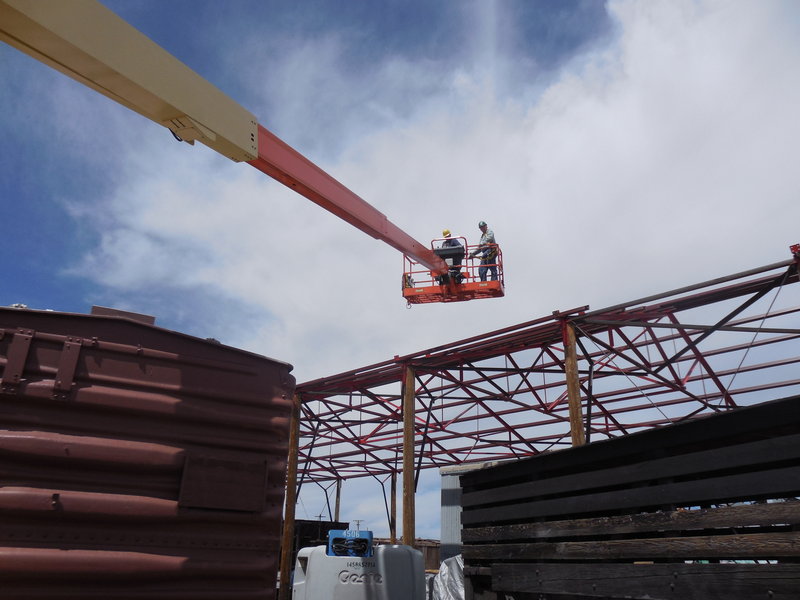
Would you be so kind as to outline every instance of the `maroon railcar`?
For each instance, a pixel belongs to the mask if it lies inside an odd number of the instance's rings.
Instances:
[[[295,384],[291,365],[221,344],[162,329],[140,319],[103,314],[86,315],[0,308],[0,598],[224,599],[274,599],[286,466],[291,399]]]

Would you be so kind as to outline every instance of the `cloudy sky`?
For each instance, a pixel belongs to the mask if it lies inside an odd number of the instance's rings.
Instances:
[[[301,382],[585,304],[597,308],[786,259],[789,244],[800,241],[800,117],[800,4],[792,0],[490,0],[436,1],[104,0],[105,4],[256,115],[265,126],[344,183],[416,239],[426,243],[445,227],[476,242],[478,220],[488,221],[505,253],[506,298],[408,309],[400,294],[402,256],[246,165],[233,163],[202,146],[177,143],[169,132],[7,46],[0,46],[0,191],[5,228],[0,303],[85,313],[96,303],[156,315],[158,325],[244,348],[292,363]],[[383,504],[353,515],[380,531]],[[419,535],[438,538],[438,522],[418,516]],[[426,478],[419,498],[438,500],[435,477]],[[322,508],[310,499],[297,516],[314,518]]]

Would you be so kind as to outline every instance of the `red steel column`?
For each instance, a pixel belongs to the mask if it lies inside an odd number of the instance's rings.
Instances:
[[[397,544],[397,471],[393,470],[391,474],[391,484],[390,521],[390,540],[392,544]]]

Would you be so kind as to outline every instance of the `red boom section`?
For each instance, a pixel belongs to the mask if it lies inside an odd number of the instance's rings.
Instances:
[[[447,265],[428,248],[422,245],[389,221],[386,216],[265,128],[258,125],[258,158],[248,163],[263,172],[369,235],[386,243],[434,271],[442,274],[447,272]]]

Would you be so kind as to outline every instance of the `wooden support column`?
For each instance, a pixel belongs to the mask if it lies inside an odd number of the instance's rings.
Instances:
[[[295,393],[292,402],[292,409],[290,427],[286,488],[286,494],[283,531],[281,543],[280,570],[280,584],[278,600],[288,600],[291,596],[291,564],[294,539],[295,509],[297,498],[296,488],[297,482],[297,474],[299,447],[299,434],[301,413],[300,408],[300,397]]]
[[[334,521],[339,522],[340,520],[340,512],[341,494],[342,480],[337,478],[336,483],[336,497],[335,502]]]
[[[577,361],[576,340],[574,326],[569,322],[563,321],[563,331],[565,358],[565,371],[567,387],[571,437],[573,446],[585,445],[585,434],[582,414],[580,385]]]
[[[413,368],[406,364],[403,391],[403,474],[403,544],[413,547],[415,538],[415,509],[414,468],[415,449],[414,442],[415,381]]]
[[[397,495],[397,471],[393,470],[391,474],[391,481],[390,520],[389,529],[390,527],[390,538],[391,544],[397,544]]]

